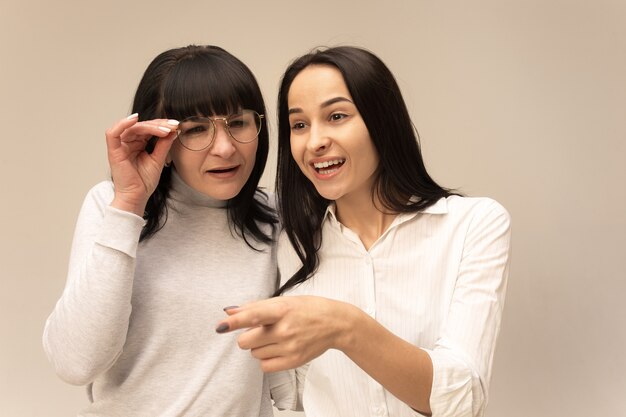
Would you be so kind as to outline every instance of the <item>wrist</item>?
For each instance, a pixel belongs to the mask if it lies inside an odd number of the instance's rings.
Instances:
[[[365,322],[369,317],[359,308],[351,304],[341,302],[341,312],[335,317],[341,317],[335,339],[334,347],[348,355],[358,346],[359,335]]]
[[[142,203],[143,202],[136,202],[128,201],[116,195],[110,205],[111,207],[138,215],[138,216],[143,217],[147,201]]]

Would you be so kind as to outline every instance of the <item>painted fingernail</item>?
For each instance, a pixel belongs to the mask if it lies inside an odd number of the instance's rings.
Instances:
[[[159,126],[158,129],[166,133],[170,133],[171,131],[172,130],[168,128],[163,126]]]
[[[171,119],[167,121],[167,124],[173,126],[177,126],[179,125],[179,121]]]
[[[128,116],[127,117],[128,120],[130,120],[138,117],[138,113],[134,113]]]
[[[228,331],[229,329],[229,325],[226,323],[222,323],[216,328],[216,332],[219,333],[224,333]]]
[[[240,306],[226,306],[228,307],[224,307],[223,310],[226,311],[232,309],[238,308]]]

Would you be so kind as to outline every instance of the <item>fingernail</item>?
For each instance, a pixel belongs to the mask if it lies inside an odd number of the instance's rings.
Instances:
[[[134,113],[128,116],[127,117],[128,120],[130,120],[134,118],[137,118],[138,117],[138,113]]]
[[[173,126],[177,126],[179,125],[179,121],[171,119],[167,121],[167,124]]]
[[[224,333],[228,331],[229,329],[229,325],[226,323],[222,323],[216,328],[216,332],[219,333]]]
[[[170,133],[171,131],[172,130],[168,128],[163,126],[159,126],[158,129],[166,133]]]
[[[238,308],[240,306],[226,306],[228,307],[224,307],[223,310],[226,311],[232,309]]]

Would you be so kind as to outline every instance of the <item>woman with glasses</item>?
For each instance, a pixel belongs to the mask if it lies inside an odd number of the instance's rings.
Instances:
[[[87,385],[90,403],[79,415],[102,416],[272,416],[272,408],[263,373],[253,358],[236,348],[235,338],[221,339],[209,327],[220,317],[225,303],[244,302],[272,295],[277,285],[275,245],[277,219],[271,198],[257,187],[268,156],[268,135],[263,97],[252,73],[242,62],[223,49],[213,46],[191,46],[166,51],[155,58],[146,70],[135,94],[132,115],[114,124],[105,134],[112,179],[98,184],[88,192],[77,221],[65,291],[47,321],[44,333],[44,348],[59,377],[72,384]]]
[[[427,174],[413,125],[395,79],[381,60],[366,50],[352,47],[337,47],[310,53],[294,61],[283,76],[279,97],[279,147],[277,189],[284,231],[279,241],[278,261],[282,284],[277,294],[286,295],[226,310],[230,316],[217,325],[218,333],[250,327],[238,340],[240,347],[251,350],[266,372],[301,367],[287,379],[280,373],[272,378],[273,393],[299,392],[280,406],[288,408],[303,408],[308,416],[482,416],[486,404],[493,355],[501,318],[508,272],[510,231],[508,212],[492,199],[463,197],[441,187]]]

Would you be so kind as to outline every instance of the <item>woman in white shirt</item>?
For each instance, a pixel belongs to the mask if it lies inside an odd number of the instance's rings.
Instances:
[[[286,295],[226,310],[230,316],[218,325],[218,332],[252,328],[239,336],[238,344],[260,360],[263,370],[270,372],[299,367],[297,373],[276,373],[272,384],[278,397],[291,390],[299,394],[278,404],[291,409],[304,408],[307,417],[336,416],[482,416],[486,403],[494,349],[501,319],[507,280],[510,244],[509,214],[492,199],[462,197],[437,185],[426,172],[413,125],[393,75],[378,57],[358,47],[336,47],[308,54],[295,60],[284,74],[279,95],[279,150],[277,188],[284,231],[279,241],[278,260],[282,286],[276,294]]]
[[[46,324],[43,343],[46,352],[58,375],[71,384],[87,386],[89,404],[80,412],[80,416],[223,416],[272,417],[268,385],[254,358],[234,347],[235,335],[227,340],[206,327],[220,319],[225,302],[248,301],[270,296],[276,289],[275,227],[277,220],[270,197],[257,187],[265,166],[269,142],[263,97],[253,74],[240,60],[218,46],[191,46],[164,51],[151,62],[140,81],[133,104],[133,114],[112,126],[105,134],[112,179],[95,185],[86,197],[76,225],[65,290]]]

